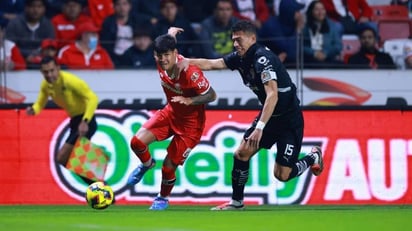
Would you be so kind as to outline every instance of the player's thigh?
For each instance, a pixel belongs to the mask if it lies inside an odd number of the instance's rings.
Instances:
[[[169,120],[170,115],[167,111],[163,110],[158,110],[151,118],[142,125],[144,129],[140,129],[137,133],[137,136],[143,136],[146,131],[144,130],[148,130],[158,141],[168,139],[172,134],[171,126],[170,122],[170,118]]]
[[[263,131],[261,139],[259,143],[259,148],[270,149],[277,141],[278,134],[275,132],[279,129],[275,123],[271,120],[268,121],[267,125]],[[256,117],[252,124],[245,132],[243,136],[243,141],[246,141],[247,139],[255,129],[257,123],[260,117],[258,117],[260,116]],[[243,144],[246,145],[246,144],[247,143]]]
[[[172,139],[167,149],[167,155],[170,160],[176,165],[183,165],[186,159],[189,155],[192,150],[200,141],[201,134],[197,136],[192,134],[189,138],[188,136],[175,135]]]
[[[247,141],[244,138],[241,142],[241,143],[237,149],[236,148],[235,155],[236,155],[238,159],[245,161],[249,160],[254,154],[256,154],[259,149],[259,148],[254,147],[249,145]]]
[[[295,164],[298,160],[302,144],[303,136],[303,126],[289,129],[283,131],[279,137],[276,144],[277,145],[276,164],[283,166],[290,167]]]

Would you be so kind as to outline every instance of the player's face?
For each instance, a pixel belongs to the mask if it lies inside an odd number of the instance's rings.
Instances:
[[[154,52],[155,59],[162,69],[166,71],[172,71],[176,63],[177,55],[177,50],[175,49],[176,50],[171,50],[164,53],[160,53]]]
[[[57,65],[52,61],[48,62],[50,63],[42,64],[41,67],[41,71],[43,75],[43,76],[48,83],[55,83],[57,80],[59,76],[59,71],[60,69],[58,65]]]
[[[247,51],[256,41],[256,35],[255,35],[252,33],[242,32],[244,31],[239,31],[237,32],[233,32],[232,37],[234,47],[240,56],[244,56]]]

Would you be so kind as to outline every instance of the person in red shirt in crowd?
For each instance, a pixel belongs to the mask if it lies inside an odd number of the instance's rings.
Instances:
[[[43,57],[48,56],[56,58],[58,50],[58,44],[56,40],[52,39],[46,39],[42,41],[41,46],[40,53],[36,56],[32,58],[32,60],[31,67],[35,69],[36,68],[40,68],[40,64]]]
[[[57,57],[58,49],[58,43],[56,40],[50,39],[46,39],[42,41],[41,48],[41,53],[42,57],[48,56],[53,57]]]
[[[132,138],[130,144],[133,151],[142,163],[131,173],[126,184],[133,186],[139,182],[147,171],[155,166],[156,161],[152,157],[148,150],[148,145],[155,141],[161,141],[173,137],[167,149],[167,154],[163,162],[161,187],[160,192],[153,202],[150,210],[165,210],[168,206],[168,196],[170,195],[176,180],[176,170],[179,165],[183,165],[190,152],[200,141],[205,125],[206,116],[205,113],[205,104],[216,100],[216,94],[201,70],[197,66],[190,65],[186,71],[177,72],[177,62],[185,58],[177,53],[177,42],[175,38],[169,34],[165,34],[157,37],[154,42],[154,52],[161,83],[162,87],[167,99],[167,105],[162,109],[157,111],[142,127]]]
[[[100,30],[104,20],[106,17],[112,15],[114,12],[113,0],[88,0],[88,10],[91,17],[94,23],[99,29]]]
[[[377,32],[377,24],[371,21],[373,13],[372,9],[368,4],[367,0],[321,0],[325,7],[328,17],[337,22],[338,30],[342,34],[357,34],[359,29],[361,25],[371,27]],[[349,19],[354,20],[349,23]]]
[[[113,63],[107,51],[98,44],[98,33],[99,29],[91,22],[88,22],[81,25],[78,29],[79,33],[78,38],[79,40],[71,44],[66,46],[61,49],[58,55],[58,60],[59,64],[63,65],[70,69],[114,69]]]
[[[82,13],[83,5],[83,0],[66,0],[62,8],[62,13],[55,16],[51,20],[54,27],[59,47],[60,48],[71,43],[75,41],[78,33],[78,27],[82,24],[86,22],[92,22],[92,18]]]
[[[0,71],[21,70],[27,69],[26,68],[26,63],[19,49],[14,42],[11,41],[4,38],[4,28],[0,27]]]
[[[241,19],[245,20],[249,20],[259,29],[260,29],[263,23],[269,18],[270,14],[269,8],[265,0],[234,0],[232,1],[234,12],[233,10],[233,15],[238,18]]]

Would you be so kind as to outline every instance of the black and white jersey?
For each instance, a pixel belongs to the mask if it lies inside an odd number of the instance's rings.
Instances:
[[[243,80],[243,83],[253,91],[257,96],[262,105],[264,104],[266,97],[266,93],[263,84],[269,81],[277,81],[278,89],[278,101],[273,114],[276,115],[281,115],[299,108],[300,103],[296,93],[296,87],[292,81],[284,66],[275,54],[265,47],[256,43],[249,48],[244,57],[240,57],[237,52],[233,52],[223,57],[225,63],[228,68],[232,70],[238,70]]]

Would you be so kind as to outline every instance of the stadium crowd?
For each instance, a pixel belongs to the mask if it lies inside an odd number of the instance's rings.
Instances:
[[[276,53],[280,59],[288,67],[295,67],[299,55],[303,56],[304,68],[351,68],[374,69],[397,69],[412,68],[412,42],[411,1],[403,0],[239,0],[196,0],[195,4],[190,0],[1,0],[0,5],[0,70],[13,70],[38,69],[42,56],[53,56],[66,69],[88,69],[155,68],[152,44],[154,38],[166,33],[170,26],[183,28],[184,32],[177,35],[179,53],[187,57],[218,58],[233,51],[233,46],[230,29],[235,22],[241,19],[251,20],[258,29],[258,41]],[[392,33],[388,28],[402,31],[402,33]]]

